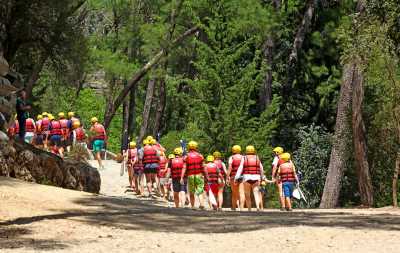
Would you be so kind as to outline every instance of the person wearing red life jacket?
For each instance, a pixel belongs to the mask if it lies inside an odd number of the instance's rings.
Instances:
[[[35,124],[36,125],[36,129],[34,141],[34,145],[38,148],[42,148],[43,146],[43,136],[41,128],[43,116],[41,114],[37,116],[37,120]]]
[[[59,121],[61,126],[62,134],[62,144],[63,148],[66,148],[68,143],[68,139],[70,135],[70,129],[68,124],[69,122],[65,117],[65,116],[64,112],[59,112],[58,115]]]
[[[85,131],[81,125],[80,126],[80,122],[74,122],[73,125],[73,130],[71,133],[73,138],[72,139],[72,144],[73,146],[78,145],[85,146],[83,147],[87,148],[87,144],[86,142],[87,136]]]
[[[235,181],[239,180],[243,175],[244,188],[245,202],[247,207],[250,212],[252,207],[251,198],[251,192],[253,192],[254,197],[257,210],[261,209],[261,202],[259,189],[262,180],[264,180],[264,173],[262,164],[260,158],[256,154],[255,147],[250,145],[246,147],[246,154],[243,158],[243,163],[239,167],[237,173],[235,177]],[[244,208],[244,203],[240,203],[241,205],[241,210],[245,209]]]
[[[291,159],[291,157],[289,153],[283,153],[280,157],[280,159],[284,162],[279,165],[277,173],[279,176],[280,181],[282,182],[283,192],[285,199],[285,207],[287,211],[292,211],[292,205],[291,200],[295,184],[299,185],[299,180],[296,173],[295,167],[293,163],[290,159]]]
[[[216,164],[224,179],[224,182],[226,182],[227,169],[225,164],[222,160],[222,155],[219,151],[215,151],[213,154],[215,160],[214,161],[215,165]],[[222,209],[223,203],[223,196],[225,185],[225,183],[221,184],[220,183],[218,190],[218,208],[221,209]]]
[[[194,208],[195,202],[195,196],[197,196],[200,204],[199,208],[204,210],[204,198],[203,198],[205,178],[207,179],[208,176],[203,164],[204,160],[203,156],[198,152],[198,143],[194,141],[190,141],[188,144],[188,148],[189,152],[187,154],[185,158],[185,164],[181,174],[181,178],[180,180],[181,184],[184,184],[184,178],[187,174],[188,182],[188,186],[190,202],[192,208]]]
[[[14,122],[8,129],[7,132],[9,137],[12,138],[17,135],[19,134],[19,123],[17,119],[16,120],[16,116]]]
[[[43,140],[44,148],[47,149],[48,149],[49,140],[50,136],[49,127],[50,124],[49,115],[47,112],[44,112],[42,113],[43,117],[41,125],[41,133]]]
[[[158,181],[158,186],[161,197],[162,197],[166,200],[168,200],[169,196],[169,192],[168,188],[169,184],[168,165],[168,160],[165,156],[162,152],[159,158],[159,168],[157,173]]]
[[[279,176],[277,172],[279,167],[283,162],[283,160],[279,157],[284,153],[284,149],[281,147],[276,147],[273,149],[274,157],[272,165],[272,177],[274,181],[275,179],[275,184],[276,184],[279,196],[281,208],[281,212],[285,210],[285,198],[283,192],[282,183],[279,179]]]
[[[24,138],[26,143],[32,144],[34,139],[36,130],[36,126],[35,121],[31,118],[27,118],[25,122],[25,138]]]
[[[217,163],[215,163],[215,159],[213,155],[208,155],[206,159],[207,163],[204,165],[208,175],[207,183],[205,187],[206,192],[209,197],[209,206],[213,208],[215,210],[222,210],[222,205],[220,208],[219,203],[220,203],[219,198],[218,192],[219,192],[220,185],[224,183],[224,176]],[[210,199],[211,199],[210,196],[211,192],[213,194],[215,199],[217,200],[216,205],[212,203]]]
[[[172,191],[173,189],[175,207],[180,208],[178,207],[183,207],[185,206],[187,187],[187,179],[185,176],[183,184],[181,184],[180,180],[182,172],[184,165],[184,159],[182,156],[183,152],[182,148],[175,148],[174,151],[174,158],[169,159],[168,166],[168,171],[167,173],[171,175],[172,181]]]
[[[97,117],[92,117],[91,119],[91,123],[92,125],[90,129],[92,144],[96,159],[97,160],[99,165],[99,169],[105,169],[103,165],[102,166],[101,151],[105,151],[105,147],[107,140],[107,136],[106,131],[103,125],[99,123]]]
[[[159,168],[160,158],[160,154],[158,150],[154,145],[155,141],[152,137],[147,137],[143,142],[144,147],[143,148],[143,157],[144,171],[146,178],[148,191],[149,193],[149,197],[152,197],[153,189],[153,184],[156,183],[157,172]]]
[[[129,143],[129,147],[126,151],[125,159],[126,161],[128,174],[129,186],[137,192],[137,188],[136,190],[135,187],[133,180],[134,168],[135,162],[136,164],[138,160],[137,155],[136,142],[133,141]]]
[[[133,179],[134,187],[136,191],[136,194],[140,196],[144,196],[144,175],[143,156],[143,148],[138,147],[134,148],[136,149],[137,162],[133,165]]]
[[[61,144],[62,138],[62,134],[61,125],[59,121],[55,119],[52,115],[49,115],[50,124],[49,124],[50,140],[50,146],[52,151],[57,149],[57,153],[63,158],[63,149]]]
[[[67,151],[70,151],[71,145],[73,145],[73,135],[72,131],[74,130],[73,124],[76,123],[74,124],[80,123],[78,124],[82,125],[79,119],[75,117],[75,113],[73,112],[68,112],[67,115],[68,119],[67,122],[67,126],[69,134],[66,140]]]
[[[227,177],[229,180],[232,193],[231,198],[232,210],[236,210],[236,208],[240,208],[240,206],[243,206],[245,201],[244,188],[243,181],[241,180],[236,180],[235,182],[235,177],[237,173],[238,168],[242,165],[243,167],[243,157],[241,154],[241,147],[238,145],[234,145],[231,150],[233,155],[229,158],[228,163],[228,168]],[[239,203],[244,203],[242,204]]]

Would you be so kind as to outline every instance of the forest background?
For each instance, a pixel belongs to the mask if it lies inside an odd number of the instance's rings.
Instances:
[[[398,103],[400,95],[399,77],[400,7],[395,0],[382,1],[376,0],[172,0],[3,0],[0,6],[0,41],[4,56],[13,68],[21,74],[31,102],[34,106],[33,117],[44,110],[53,113],[75,111],[87,126],[91,117],[96,116],[105,124],[109,134],[108,149],[119,153],[124,131],[134,140],[141,141],[145,135],[161,133],[161,143],[170,151],[179,144],[179,139],[198,140],[202,153],[209,153],[219,149],[228,158],[231,145],[255,145],[264,164],[267,175],[271,174],[272,147],[281,146],[291,153],[297,168],[303,172],[302,184],[309,201],[306,207],[367,206],[379,207],[397,203],[397,177],[400,165],[400,109]],[[270,206],[277,205],[273,186],[268,197]]]

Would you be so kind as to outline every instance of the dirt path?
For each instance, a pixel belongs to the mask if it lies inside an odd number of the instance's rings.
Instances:
[[[106,170],[101,171],[103,183],[101,193],[109,196],[101,196],[48,186],[33,184],[7,178],[0,177],[0,252],[41,252],[46,251],[61,252],[176,252],[305,252],[309,253],[316,252],[399,252],[400,244],[398,239],[400,235],[400,211],[392,209],[345,210],[297,210],[292,213],[284,213],[274,210],[269,210],[260,213],[216,212],[168,208],[164,203],[156,200],[136,199],[131,193],[124,193],[127,179],[119,177],[119,166],[106,164]],[[284,250],[281,245],[287,245]]]

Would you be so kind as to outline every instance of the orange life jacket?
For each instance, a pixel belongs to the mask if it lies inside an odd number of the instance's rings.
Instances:
[[[180,179],[182,172],[182,170],[184,166],[184,159],[181,157],[177,157],[171,160],[171,177],[174,179]]]
[[[231,165],[232,169],[231,170],[230,177],[233,178],[235,177],[238,169],[241,163],[242,157],[244,157],[240,154],[236,154],[232,156],[232,161]]]
[[[33,119],[29,118],[27,120],[26,118],[25,126],[26,132],[32,133],[35,132],[35,125]]]
[[[244,158],[243,170],[243,174],[248,174],[253,175],[260,174],[260,161],[257,155],[245,155]]]
[[[284,182],[294,182],[295,180],[295,176],[293,168],[293,164],[289,161],[290,162],[286,162],[280,165],[279,173],[281,181]]]
[[[80,127],[74,130],[75,132],[76,140],[78,141],[82,141],[84,140],[86,136],[85,137],[85,132],[83,128]]]
[[[223,168],[223,163],[221,159],[216,159],[214,162],[217,166],[220,172],[223,176],[225,176],[225,172]]]
[[[204,172],[203,169],[203,161],[204,159],[202,155],[196,151],[189,151],[186,158],[187,171],[187,175],[189,176],[192,175],[201,174]]]
[[[99,123],[96,123],[93,127],[95,135],[94,138],[94,140],[105,140],[106,136],[106,134],[104,126]]]
[[[159,160],[159,156],[157,156],[157,149],[150,145],[146,145],[144,148],[143,159],[143,164],[159,163],[160,159]]]
[[[219,175],[220,172],[218,168],[218,165],[213,162],[210,162],[206,164],[206,167],[208,175],[209,178],[208,183],[212,184],[216,184],[218,183]]]
[[[61,125],[59,121],[52,120],[50,124],[51,126],[50,134],[53,135],[60,135],[62,134]]]

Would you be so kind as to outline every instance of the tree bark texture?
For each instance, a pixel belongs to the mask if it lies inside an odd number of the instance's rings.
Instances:
[[[155,81],[154,79],[150,79],[147,86],[145,102],[143,111],[142,122],[141,128],[139,134],[139,139],[138,137],[139,142],[142,142],[147,131],[149,120],[151,110],[151,106],[153,99],[155,85]]]
[[[393,177],[392,187],[392,191],[393,205],[394,207],[398,207],[397,195],[398,187],[398,178],[400,171],[400,152],[398,152],[397,155],[395,165],[395,169]]]
[[[365,206],[369,207],[373,206],[373,190],[371,177],[369,167],[367,156],[367,146],[365,125],[363,119],[362,113],[362,109],[364,94],[364,83],[363,74],[359,67],[356,64],[354,72],[353,86],[352,103],[352,116],[353,138],[354,149],[356,170],[358,178],[358,182],[359,190],[361,198],[361,203]]]
[[[351,126],[350,125],[350,121],[348,117],[351,109],[352,92],[352,88],[355,76],[356,68],[356,64],[354,62],[344,65],[342,85],[340,91],[335,128],[335,133],[333,138],[333,142],[329,165],[322,198],[320,204],[320,208],[334,208],[337,206],[341,187],[341,181],[345,167],[346,153],[349,142],[348,138],[350,133]]]
[[[133,139],[134,132],[135,134],[136,122],[136,101],[135,99],[137,86],[135,86],[130,92],[129,103],[129,107],[128,126],[128,136],[132,137]]]
[[[153,134],[155,137],[159,132],[160,134],[163,124],[163,117],[165,109],[166,103],[166,88],[165,79],[163,78],[159,81],[158,98],[158,102],[156,106],[155,122]]]
[[[298,55],[299,51],[302,47],[307,33],[309,32],[313,17],[314,17],[315,7],[315,0],[308,0],[306,6],[306,10],[303,16],[302,22],[301,23],[297,30],[295,38],[293,43],[291,52],[289,56],[287,71],[287,80],[282,94],[287,94],[287,92],[292,86],[295,77],[294,75],[295,71],[293,70],[297,63],[298,59]]]
[[[272,36],[273,35],[269,35],[266,40],[264,44],[263,55],[264,55],[264,59],[267,65],[267,69],[263,83],[263,84],[260,89],[259,99],[258,103],[259,109],[260,112],[264,111],[271,103],[272,99],[272,90],[273,72],[272,70],[273,60],[274,40]]]
[[[123,101],[123,117],[121,135],[121,152],[127,148],[128,140],[129,136],[128,134],[129,116],[129,103],[128,99],[125,99],[124,103]]]
[[[116,111],[123,102],[124,98],[128,95],[130,90],[146,75],[148,71],[160,61],[165,55],[167,50],[162,48],[158,53],[139,70],[138,70],[128,82],[128,84],[119,94],[110,108],[108,109],[104,119],[104,125],[106,129],[109,127],[110,123],[116,112]],[[194,27],[189,29],[182,34],[176,39],[173,42],[171,46],[175,46],[179,44],[186,38],[194,34],[198,31],[199,27]]]

